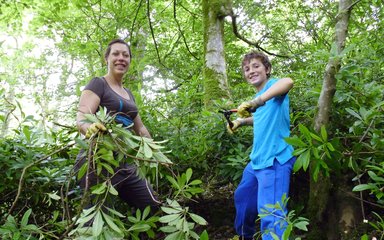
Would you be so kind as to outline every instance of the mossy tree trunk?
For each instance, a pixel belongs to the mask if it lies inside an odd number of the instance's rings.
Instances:
[[[231,8],[232,2],[229,0],[203,0],[204,41],[204,68],[203,72],[204,88],[204,100],[205,106],[209,108],[213,103],[216,100],[223,98],[230,98],[230,93],[228,83],[224,44],[224,17],[228,15]]]
[[[345,194],[342,194],[337,190],[343,188],[339,185],[346,181],[331,181],[331,179],[320,172],[316,182],[311,177],[310,188],[310,195],[308,211],[311,218],[311,234],[310,239],[340,239],[339,233],[342,229],[337,226],[341,223],[341,219],[345,218],[344,209],[349,212],[351,207],[344,200]],[[348,27],[351,10],[353,5],[351,0],[340,0],[339,7],[335,29],[335,38],[334,47],[336,51],[331,51],[330,57],[327,64],[324,75],[321,93],[318,102],[318,110],[314,122],[314,127],[315,131],[319,132],[322,126],[329,124],[330,114],[332,110],[332,103],[336,90],[336,75],[340,68],[341,62],[340,53],[343,51],[348,33]],[[310,166],[312,173],[316,163],[312,162]]]

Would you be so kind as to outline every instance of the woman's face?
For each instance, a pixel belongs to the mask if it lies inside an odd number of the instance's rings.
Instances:
[[[116,43],[112,45],[111,46],[111,50],[106,60],[108,68],[108,72],[113,74],[114,75],[123,75],[128,71],[131,59],[131,58],[128,47],[124,44],[120,43]]]
[[[262,89],[267,80],[268,79],[267,74],[269,74],[270,69],[267,69],[259,59],[255,58],[253,58],[247,63],[243,66],[244,75],[247,81],[258,89]]]

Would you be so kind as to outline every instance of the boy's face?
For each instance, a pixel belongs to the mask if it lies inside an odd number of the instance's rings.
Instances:
[[[248,82],[254,86],[259,90],[263,88],[268,79],[267,74],[269,74],[270,70],[266,68],[260,60],[256,58],[253,58],[247,63],[243,66],[243,70],[245,78]]]

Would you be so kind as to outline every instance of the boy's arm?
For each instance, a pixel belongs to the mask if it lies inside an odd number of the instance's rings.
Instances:
[[[274,97],[283,95],[289,92],[289,91],[293,86],[293,80],[290,78],[281,78],[266,91],[262,94],[259,97],[263,103],[273,98]]]
[[[227,129],[230,134],[233,134],[239,127],[246,126],[252,126],[253,124],[253,117],[248,117],[246,118],[239,118],[233,121],[232,122],[233,126],[231,128],[228,123],[227,125]]]
[[[264,105],[266,101],[270,100],[274,97],[283,95],[287,93],[293,86],[293,80],[290,78],[281,78],[266,91],[265,92],[254,99],[248,102],[243,102],[238,108],[238,112],[239,116],[243,118],[245,117],[249,117],[250,113],[248,112],[255,112],[257,108]]]

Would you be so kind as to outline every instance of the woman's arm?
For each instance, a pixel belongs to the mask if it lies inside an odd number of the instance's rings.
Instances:
[[[133,129],[136,134],[143,137],[152,138],[149,132],[143,123],[139,114],[134,118],[134,124]]]
[[[84,113],[85,114],[92,114],[96,113],[100,103],[100,98],[93,92],[89,90],[84,90],[81,95],[80,99],[79,104],[76,120],[77,127],[81,133],[85,135],[88,127],[92,124],[89,123],[85,123],[81,121],[85,119]]]

